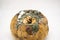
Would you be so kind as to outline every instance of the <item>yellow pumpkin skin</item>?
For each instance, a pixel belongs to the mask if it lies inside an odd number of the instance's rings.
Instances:
[[[19,14],[18,12],[12,19],[11,22],[10,27],[12,35],[17,39],[15,40],[44,40],[47,35],[48,35],[48,31],[49,31],[47,18],[42,14],[40,14],[44,17],[42,19],[41,17],[41,22],[38,24],[39,28],[39,29],[36,33],[35,35],[29,35],[26,31],[26,25],[25,24],[19,25],[18,29],[16,29],[15,25],[16,27],[16,25]],[[32,21],[32,23],[33,23],[33,22]]]

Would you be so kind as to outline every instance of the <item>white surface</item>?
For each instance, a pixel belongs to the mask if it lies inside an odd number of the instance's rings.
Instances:
[[[48,19],[49,27],[49,33],[46,39],[47,40],[60,40],[60,0],[0,0],[0,40],[13,40],[12,35],[11,37],[10,27],[10,23],[13,16],[21,10],[26,9],[33,9],[41,11],[47,18]]]

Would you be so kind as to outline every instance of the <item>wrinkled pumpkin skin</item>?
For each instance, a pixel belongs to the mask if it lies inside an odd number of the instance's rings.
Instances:
[[[38,29],[36,25],[36,28],[33,30],[33,28],[31,26],[27,28],[27,25],[24,24],[19,25],[18,28],[16,27],[17,21],[19,14],[18,12],[12,19],[11,22],[10,26],[11,32],[16,39],[17,40],[44,40],[48,33],[49,28],[48,27],[48,22],[46,18],[43,14],[40,13],[39,16],[43,16],[40,20],[42,21],[37,23],[39,24],[37,24],[38,26]],[[28,10],[26,11],[25,9],[25,12],[33,11],[35,10]],[[33,21],[32,19],[32,24],[35,22],[38,22],[36,21],[35,20],[36,20],[36,19]],[[24,20],[23,18],[23,23],[24,23],[27,23],[25,22],[27,21],[24,22]],[[34,32],[33,34],[32,29]],[[30,14],[31,14],[31,13],[30,12]],[[35,32],[35,30],[36,30],[36,31]]]

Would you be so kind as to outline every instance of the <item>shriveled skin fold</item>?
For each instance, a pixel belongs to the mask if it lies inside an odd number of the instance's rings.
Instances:
[[[20,14],[18,13],[12,18],[12,20],[11,20],[10,28],[13,36],[16,38],[16,40],[44,40],[48,34],[49,28],[48,28],[48,21],[47,21],[47,18],[42,14],[41,13],[39,14],[40,16],[44,16],[40,18],[40,20],[38,21],[38,31],[35,32],[36,29],[34,29],[34,30],[32,29],[32,27],[28,25],[28,28],[27,25],[25,23],[28,23],[25,21],[25,22],[23,22],[23,24],[21,24],[18,26],[18,28],[16,28],[17,21],[18,17]],[[25,10],[25,12],[28,12],[29,13],[29,11],[34,11],[34,10]],[[35,20],[34,21],[32,21],[32,24],[34,24]],[[23,19],[23,21],[26,19]],[[26,31],[26,30],[28,30]],[[37,21],[36,21],[37,22]],[[33,31],[32,31],[33,30]],[[34,32],[33,32],[34,31]]]

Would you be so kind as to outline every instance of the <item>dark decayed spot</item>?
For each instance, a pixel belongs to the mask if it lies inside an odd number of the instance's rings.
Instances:
[[[43,14],[42,14],[40,11],[38,16],[41,18],[44,18]]]
[[[32,23],[32,19],[31,17],[28,21],[28,24],[31,24]]]
[[[29,10],[24,10],[25,13],[29,13]]]
[[[39,30],[39,28],[38,24],[35,24],[31,26],[26,26],[26,31],[29,35],[33,35],[35,33]]]
[[[15,14],[18,16],[19,16],[19,13]]]
[[[34,24],[32,28],[33,32],[37,32],[39,30],[38,25],[39,24],[35,24],[35,26]]]
[[[34,13],[34,11],[31,12]]]
[[[26,32],[30,35],[32,35],[32,28],[30,27],[26,27]]]

